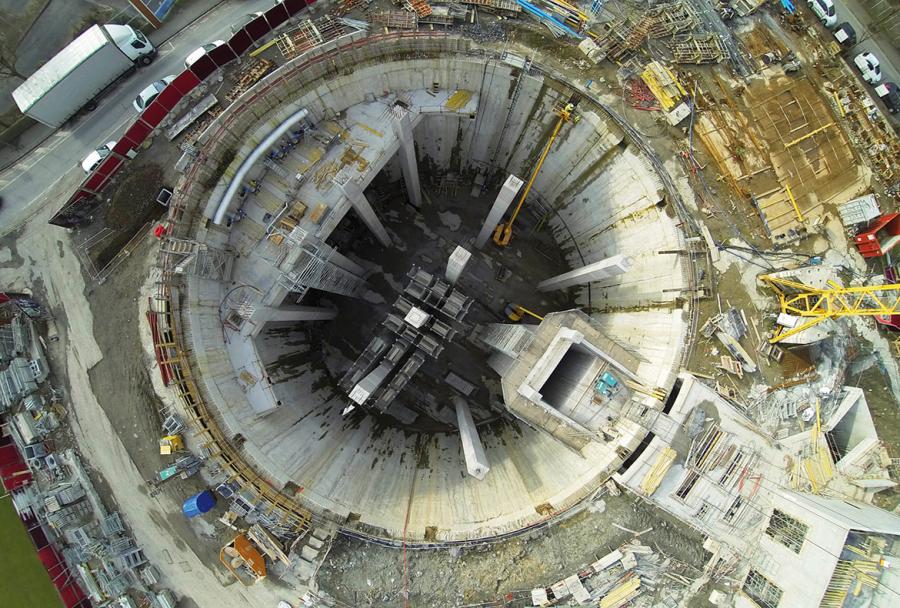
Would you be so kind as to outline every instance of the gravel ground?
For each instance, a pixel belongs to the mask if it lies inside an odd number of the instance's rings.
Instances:
[[[442,607],[499,600],[507,594],[553,583],[573,573],[630,540],[633,535],[615,527],[614,523],[634,531],[653,530],[639,537],[644,544],[664,549],[669,556],[686,564],[685,575],[696,579],[707,558],[700,536],[649,505],[624,494],[618,497],[604,497],[605,510],[587,509],[544,531],[500,543],[473,548],[407,551],[409,598],[409,605]],[[318,577],[319,587],[342,602],[354,606],[403,606],[404,568],[402,551],[341,537],[335,544]]]

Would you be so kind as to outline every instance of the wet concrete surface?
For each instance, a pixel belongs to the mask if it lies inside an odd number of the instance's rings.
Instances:
[[[450,323],[458,333],[437,359],[429,358],[391,407],[396,410],[404,408],[404,416],[393,417],[387,410],[388,423],[426,432],[455,430],[456,418],[450,397],[455,392],[444,380],[451,371],[477,387],[468,399],[477,424],[497,419],[504,412],[498,386],[490,390],[482,379],[495,375],[487,364],[488,351],[472,337],[479,324],[506,321],[502,310],[511,301],[536,311],[547,312],[571,308],[572,302],[567,291],[539,294],[534,286],[543,279],[570,270],[548,232],[536,231],[536,217],[522,213],[511,245],[503,250],[490,242],[480,252],[471,245],[493,201],[494,191],[473,198],[460,187],[440,192],[425,190],[429,201],[419,210],[410,205],[386,204],[402,196],[397,185],[379,181],[368,194],[391,236],[394,246],[386,248],[377,243],[362,223],[351,213],[338,228],[332,243],[367,270],[368,292],[360,299],[328,294],[310,294],[303,303],[329,303],[340,310],[336,322],[315,325],[316,337],[343,356],[339,358],[320,357],[334,386],[374,336],[388,333],[381,325],[409,279],[407,274],[416,266],[443,280],[448,258],[458,244],[474,254],[455,288],[475,300],[461,323]],[[299,358],[312,364],[321,348]],[[284,360],[269,368],[277,377],[282,363],[289,364],[297,360]],[[414,412],[415,420],[409,423],[407,412]]]

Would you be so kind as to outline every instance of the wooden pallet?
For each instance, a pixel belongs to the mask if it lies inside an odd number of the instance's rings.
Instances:
[[[228,102],[232,102],[245,92],[268,73],[272,69],[274,65],[272,61],[262,58],[258,58],[253,60],[244,68],[239,72],[236,84],[226,93],[225,97]]]

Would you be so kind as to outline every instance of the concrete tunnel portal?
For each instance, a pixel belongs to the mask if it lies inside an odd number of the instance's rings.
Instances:
[[[649,386],[671,387],[688,338],[688,319],[676,290],[687,282],[683,258],[657,253],[683,246],[678,217],[665,204],[663,183],[644,154],[598,104],[576,86],[513,57],[473,56],[462,39],[417,41],[415,52],[377,43],[306,73],[286,65],[259,85],[269,91],[253,112],[239,113],[243,98],[216,120],[227,127],[206,147],[207,167],[222,169],[191,195],[198,212],[181,227],[184,236],[230,259],[228,274],[198,272],[185,276],[180,309],[209,416],[247,465],[302,508],[369,536],[420,543],[461,541],[506,536],[559,514],[597,490],[649,432],[637,419],[613,429],[603,407],[624,411],[639,400],[637,393],[600,406],[583,396],[604,370],[636,377]],[[476,242],[511,175],[527,181],[557,119],[555,110],[577,97],[576,119],[564,125],[533,185],[508,248]],[[483,447],[482,479],[467,473],[467,455],[458,429],[467,426],[465,409]],[[510,302],[544,315],[512,324],[503,312]],[[448,277],[448,263],[460,246],[469,256],[457,279]],[[302,109],[307,113],[274,144],[266,138]],[[549,369],[542,385],[529,374],[543,365]],[[383,378],[376,371],[387,361],[393,366]],[[538,393],[547,385],[551,409]],[[335,70],[326,83],[318,69]]]

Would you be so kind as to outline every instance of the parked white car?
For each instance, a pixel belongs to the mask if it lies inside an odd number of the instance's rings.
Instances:
[[[165,88],[165,87],[175,79],[175,75],[171,75],[154,82],[141,91],[139,95],[134,99],[133,106],[138,112],[142,112]]]
[[[82,160],[81,165],[86,174],[90,174],[101,162],[105,158],[109,155],[113,147],[116,145],[117,141],[110,141],[93,151]]]
[[[221,40],[217,40],[204,45],[196,49],[189,54],[185,60],[184,64],[186,69],[188,69],[197,61],[207,53],[220,46],[225,44],[225,41]]]
[[[837,17],[835,7],[832,0],[807,0],[808,5],[817,17],[826,27],[831,28],[837,23]]]
[[[861,73],[864,80],[868,83],[873,85],[879,83],[882,79],[882,73],[880,69],[880,62],[873,53],[867,51],[857,55],[854,59],[854,63]]]

